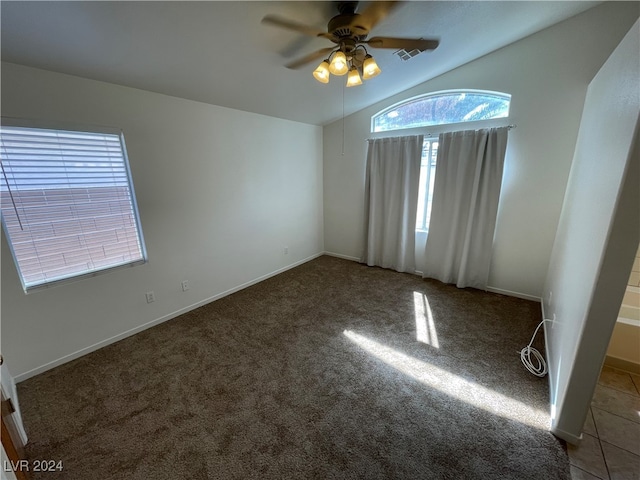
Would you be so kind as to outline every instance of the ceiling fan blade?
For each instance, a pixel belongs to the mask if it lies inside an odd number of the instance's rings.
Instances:
[[[262,19],[262,23],[298,32],[307,35],[317,37],[330,37],[330,35],[313,27],[274,15],[267,15]]]
[[[375,48],[403,49],[407,51],[418,50],[422,51],[433,50],[438,47],[439,41],[435,39],[414,39],[406,38],[384,37],[372,37],[372,38],[363,42],[369,45],[370,47]]]
[[[328,56],[329,53],[335,49],[330,47],[329,47],[322,49],[318,50],[285,65],[288,69],[296,69],[301,67],[320,58]]]
[[[352,31],[359,34],[367,34],[381,21],[391,12],[404,2],[399,1],[371,1],[366,8],[355,17],[350,26]]]

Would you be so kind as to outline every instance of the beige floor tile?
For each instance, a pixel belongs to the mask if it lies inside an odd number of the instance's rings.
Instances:
[[[605,411],[593,407],[592,409],[596,427],[601,441],[607,442],[637,455],[640,455],[640,423],[636,423]]]
[[[571,465],[570,468],[571,480],[608,480],[608,476],[606,479],[602,479],[587,472],[575,466]]]
[[[591,405],[598,408],[635,422],[640,423],[640,397],[635,396],[601,385],[597,385],[594,394]]]
[[[591,435],[595,437],[598,437],[596,426],[594,422],[593,416],[592,412],[590,408],[587,414],[583,428],[582,432]]]
[[[598,382],[599,384],[636,396],[640,396],[632,379],[630,373],[610,367],[605,365],[602,370]]]
[[[567,448],[570,464],[575,466],[585,471],[602,479],[608,480],[608,474],[601,448],[598,439],[585,433],[581,442],[578,446],[568,444]]]
[[[606,442],[602,442],[602,447],[606,461],[611,480],[638,480],[640,477],[640,457]]]

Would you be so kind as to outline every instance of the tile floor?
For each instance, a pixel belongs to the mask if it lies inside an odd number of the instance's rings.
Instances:
[[[592,401],[590,410],[583,429],[583,440],[579,446],[568,445],[568,450],[572,480],[640,480],[640,376],[604,365]]]

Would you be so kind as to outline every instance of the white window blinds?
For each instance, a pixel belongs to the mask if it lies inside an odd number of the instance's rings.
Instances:
[[[25,291],[62,280],[94,273],[119,266],[145,262],[146,256],[122,134],[1,126],[0,131],[2,176],[0,185],[2,220]]]

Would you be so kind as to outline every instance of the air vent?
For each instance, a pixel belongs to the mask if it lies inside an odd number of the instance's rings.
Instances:
[[[393,52],[400,57],[403,61],[406,61],[412,58],[421,53],[422,53],[422,51],[418,49],[410,50],[412,51],[407,51],[404,49],[400,49],[399,51]]]

